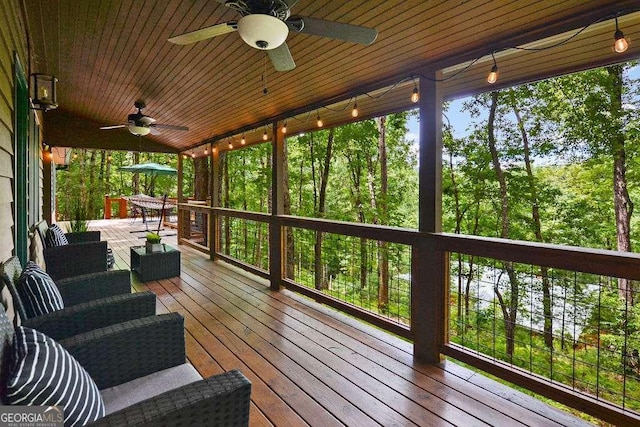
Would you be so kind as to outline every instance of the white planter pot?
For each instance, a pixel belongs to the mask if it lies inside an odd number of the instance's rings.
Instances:
[[[145,242],[146,244],[146,253],[162,252],[164,248],[162,243],[155,243]]]

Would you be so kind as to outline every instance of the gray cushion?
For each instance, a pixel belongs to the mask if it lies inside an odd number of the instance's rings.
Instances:
[[[189,362],[181,365],[153,373],[144,377],[100,391],[106,410],[106,415],[120,410],[142,401],[156,396],[170,390],[201,380],[202,378],[195,368]]]

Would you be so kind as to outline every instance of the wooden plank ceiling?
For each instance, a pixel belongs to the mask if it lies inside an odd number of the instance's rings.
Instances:
[[[214,140],[226,147],[232,134],[238,144],[243,130],[248,143],[261,141],[265,122],[287,118],[292,133],[314,129],[318,113],[327,127],[350,120],[350,109],[356,97],[363,117],[411,108],[409,97],[414,87],[412,76],[430,76],[434,71],[443,70],[445,97],[452,98],[490,90],[485,78],[492,64],[491,53],[495,51],[500,70],[499,85],[530,81],[558,74],[640,57],[640,16],[637,0],[521,0],[517,1],[489,0],[435,1],[411,0],[365,1],[301,0],[292,7],[292,14],[377,28],[379,36],[370,47],[304,34],[290,34],[287,42],[298,67],[291,71],[277,73],[263,53],[246,45],[235,32],[183,47],[166,41],[171,36],[239,18],[235,11],[214,0],[100,0],[24,0],[33,59],[29,71],[57,75],[59,109],[45,114],[44,136],[49,144],[99,148],[185,151]],[[98,126],[124,123],[136,99],[143,99],[148,107],[143,111],[161,123],[189,126],[190,131],[168,131],[144,137],[144,144],[125,129],[98,130]],[[548,44],[598,21],[569,42],[541,53],[504,49],[554,36]],[[612,53],[614,25],[612,18],[619,12],[621,28],[632,42],[629,51],[622,55]],[[263,95],[262,73],[268,85],[268,94]],[[481,58],[462,73],[458,72],[476,58]]]

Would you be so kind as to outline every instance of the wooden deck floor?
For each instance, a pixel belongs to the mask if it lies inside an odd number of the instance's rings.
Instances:
[[[457,425],[462,426],[496,425],[501,426],[580,426],[588,423],[450,362],[438,366],[414,364],[411,344],[288,291],[271,292],[266,281],[223,263],[210,261],[207,256],[185,246],[179,246],[182,253],[182,272],[180,277],[143,283],[135,279],[135,290],[149,289],[158,295],[158,312],[177,311],[185,317],[188,358],[204,377],[235,368],[239,369],[252,381],[251,425],[300,426],[304,425],[323,426],[346,425],[362,427],[375,425],[394,426],[416,425],[425,426]],[[118,268],[129,268],[129,247],[143,242],[143,233],[129,233],[134,229],[143,229],[139,221],[133,224],[126,220],[93,221],[91,229],[99,229],[114,250]],[[176,236],[163,237],[163,242],[176,247]]]

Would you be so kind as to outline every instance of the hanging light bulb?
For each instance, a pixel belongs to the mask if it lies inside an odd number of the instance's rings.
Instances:
[[[615,21],[616,26],[616,30],[614,34],[615,43],[614,44],[614,51],[617,53],[624,53],[628,48],[628,43],[625,37],[623,32],[619,29],[617,15]]]
[[[320,117],[319,112],[317,112],[317,124],[318,128],[322,128],[324,124],[321,118]]]
[[[187,153],[183,154],[183,159],[187,159],[187,154],[185,154]]]
[[[285,134],[287,133],[287,127],[286,120],[285,120],[281,129],[282,133]]]
[[[241,138],[241,145],[245,145],[246,144],[246,140],[244,134],[243,134]]]
[[[111,155],[110,155],[107,157],[108,161],[112,161],[113,159]]]
[[[487,82],[490,84],[494,84],[497,81],[498,77],[498,67],[493,53],[492,52],[492,57],[494,63],[489,74],[487,78]]]
[[[233,149],[233,145],[231,141],[229,141],[228,146],[229,150],[232,150]]]
[[[265,128],[262,139],[265,141],[269,140],[268,139],[268,135],[266,130]]]
[[[204,154],[207,155],[208,155],[208,149],[209,148],[205,147]]]
[[[191,155],[191,157],[195,159],[196,156],[194,152],[192,152]]]
[[[73,159],[77,159],[78,158],[78,154],[76,153],[73,154]]]
[[[417,83],[414,82],[414,88],[412,92],[411,98],[411,102],[413,103],[417,103],[419,101],[420,97],[418,88]]]
[[[357,98],[356,98],[351,114],[354,118],[358,117],[359,113],[357,103]]]

